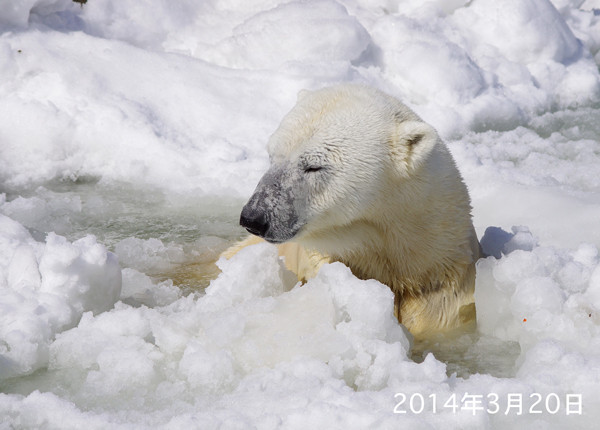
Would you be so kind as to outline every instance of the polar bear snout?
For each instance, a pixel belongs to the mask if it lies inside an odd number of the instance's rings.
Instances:
[[[261,179],[254,193],[243,208],[240,217],[240,225],[252,234],[260,237],[271,243],[281,243],[293,239],[305,223],[304,211],[307,205],[305,200],[306,192],[298,180],[294,171],[287,166],[272,166]]]
[[[240,218],[240,225],[245,228],[248,232],[252,234],[260,237],[264,237],[269,229],[269,223],[267,215],[264,211],[258,210],[255,208],[249,207],[247,204],[243,209]]]
[[[263,194],[255,194],[243,208],[240,217],[240,225],[245,228],[250,233],[260,237],[271,243],[283,243],[293,238],[297,233],[301,226],[298,222],[297,214],[291,209],[290,205],[280,202],[274,206],[264,203],[272,199],[265,199]]]

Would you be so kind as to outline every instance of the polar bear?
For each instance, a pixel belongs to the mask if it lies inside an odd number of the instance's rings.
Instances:
[[[373,278],[389,286],[395,294],[395,312],[398,319],[417,337],[433,332],[456,327],[474,318],[475,263],[480,253],[480,247],[472,224],[470,199],[465,185],[451,155],[434,129],[398,100],[376,89],[356,84],[344,84],[311,92],[302,91],[294,108],[286,115],[267,144],[271,165],[258,184],[255,191],[241,212],[240,223],[253,235],[226,251],[224,257],[229,257],[243,247],[264,240],[277,245],[286,265],[303,281],[314,276],[322,264],[335,261],[343,262],[361,279]]]

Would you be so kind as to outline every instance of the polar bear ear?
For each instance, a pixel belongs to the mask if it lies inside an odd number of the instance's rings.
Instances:
[[[391,156],[396,166],[405,173],[413,172],[419,168],[427,158],[439,140],[437,133],[433,127],[421,121],[409,120],[397,123],[395,133],[395,137],[391,142]]]

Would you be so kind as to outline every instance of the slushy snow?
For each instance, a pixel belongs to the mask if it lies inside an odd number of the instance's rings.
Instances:
[[[600,101],[600,3],[596,0],[342,0],[178,1],[90,0],[82,6],[69,0],[0,0],[0,429],[365,428],[451,429],[595,428],[600,417]],[[325,265],[316,278],[300,287],[269,244],[253,246],[212,268],[220,252],[245,233],[237,226],[238,212],[269,164],[265,143],[302,88],[314,89],[341,82],[368,83],[400,98],[440,132],[450,147],[472,195],[475,226],[488,257],[477,263],[477,327],[417,345],[393,316],[392,292],[379,282],[357,280],[343,264]]]

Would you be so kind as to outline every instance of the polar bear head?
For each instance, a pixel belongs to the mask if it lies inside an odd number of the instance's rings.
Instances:
[[[431,159],[439,140],[437,133],[408,108],[397,100],[375,89],[359,85],[347,84],[311,92],[301,91],[296,106],[286,115],[268,143],[271,165],[260,181],[254,193],[242,210],[240,222],[249,232],[273,243],[316,237],[362,220],[381,219],[395,215],[381,212],[389,199],[401,200],[394,205],[413,205],[414,195],[423,192],[418,188],[427,182],[427,175],[422,174],[423,166]]]

